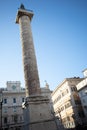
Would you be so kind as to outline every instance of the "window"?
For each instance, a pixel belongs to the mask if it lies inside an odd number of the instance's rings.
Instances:
[[[67,117],[66,117],[62,119],[63,123],[67,121]]]
[[[7,100],[6,97],[3,101],[4,104],[7,104]]]
[[[64,106],[62,106],[61,109],[62,112],[64,110]]]
[[[64,96],[64,92],[62,92],[62,96]]]
[[[61,95],[60,95],[57,97],[57,101],[59,101],[61,99]]]
[[[4,117],[4,124],[7,124],[7,117]]]
[[[14,122],[17,123],[18,121],[18,115],[14,115]]]
[[[56,98],[53,103],[54,105],[57,101],[57,100]]]
[[[55,99],[53,103],[55,104],[57,102],[61,99],[61,95],[58,95],[56,99]]]
[[[70,117],[68,116],[67,115],[67,120],[70,121]]]
[[[24,98],[22,98],[22,102],[24,102]]]
[[[62,96],[65,96],[68,92],[69,94],[69,90],[67,89],[62,92]]]
[[[87,106],[85,104],[84,108],[87,110]]]
[[[83,96],[83,92],[81,90],[80,95]]]
[[[71,105],[71,103],[69,101],[66,105],[65,103],[65,108],[69,108]]]
[[[66,89],[66,93],[69,93],[69,91],[70,90]]]
[[[13,109],[13,112],[17,112],[15,111],[17,110],[15,106]]]
[[[20,116],[20,121],[22,121],[22,116]]]
[[[13,98],[13,103],[16,103],[16,98]]]
[[[83,99],[84,104],[85,103],[85,99]]]
[[[72,86],[71,89],[73,91],[77,91],[77,90],[76,86]]]
[[[4,113],[7,113],[7,108],[5,108],[3,109]]]

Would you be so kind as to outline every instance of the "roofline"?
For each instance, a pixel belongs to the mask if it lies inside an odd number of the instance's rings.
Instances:
[[[71,80],[69,79],[73,80],[82,79],[83,80],[85,78],[76,77],[72,77],[70,78],[66,78],[56,87],[51,95],[52,95],[62,86],[65,82]]]
[[[87,68],[86,68],[81,72],[85,72],[83,71],[87,70]]]

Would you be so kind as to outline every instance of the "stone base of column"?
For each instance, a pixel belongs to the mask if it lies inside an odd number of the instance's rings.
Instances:
[[[25,129],[28,130],[59,130],[57,125],[57,121],[56,117],[52,114],[50,102],[48,98],[49,97],[38,95],[36,96],[31,96],[26,98],[26,103],[24,104],[27,104],[24,110],[25,111],[24,113],[25,117],[24,115],[25,121]]]

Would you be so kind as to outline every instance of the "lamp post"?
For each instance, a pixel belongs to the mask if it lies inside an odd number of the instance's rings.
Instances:
[[[0,91],[0,104],[1,116],[1,130],[2,130],[2,101],[3,103],[2,96],[2,91]]]

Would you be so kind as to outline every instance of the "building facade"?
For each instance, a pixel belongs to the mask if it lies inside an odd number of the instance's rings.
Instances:
[[[83,121],[86,126],[87,124],[87,70],[86,68],[83,72],[84,76],[84,78],[81,82],[76,85],[78,92],[79,96],[81,100],[82,107],[85,115],[85,119]]]
[[[19,81],[8,81],[7,83],[7,87],[2,89],[1,90],[3,102],[2,103],[2,107],[1,111],[2,117],[0,119],[0,123],[1,121],[0,125],[3,129],[4,130],[19,130],[21,129],[24,122],[23,115],[22,106],[22,102],[24,102],[25,96],[25,89],[21,87],[21,85]]]
[[[65,128],[75,128],[78,124],[82,124],[83,111],[82,110],[81,103],[77,90],[76,86],[79,82],[83,80],[84,79],[77,77],[73,77],[75,78],[67,78],[58,86],[57,87],[53,92],[51,96],[52,96],[53,105],[55,113],[55,115],[59,117],[61,121]]]

